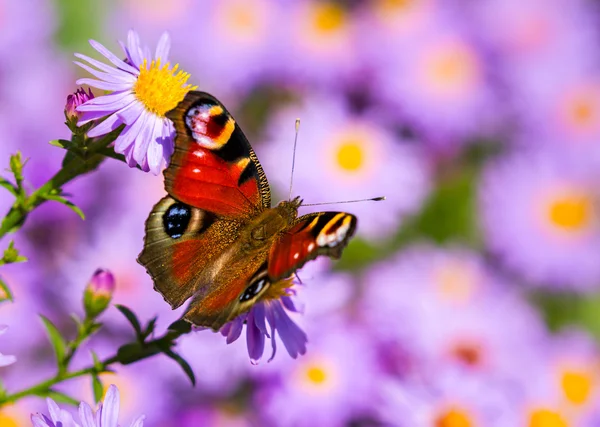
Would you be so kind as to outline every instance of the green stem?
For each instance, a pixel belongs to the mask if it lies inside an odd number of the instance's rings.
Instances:
[[[7,394],[0,397],[0,408],[6,404],[13,403],[23,398],[34,395],[43,396],[49,393],[52,387],[64,381],[87,375],[97,375],[108,371],[109,366],[116,363],[129,364],[154,356],[163,352],[165,348],[168,348],[174,345],[174,341],[183,335],[188,333],[191,329],[178,331],[170,330],[160,337],[138,346],[130,347],[134,344],[127,345],[130,351],[125,361],[119,351],[114,355],[102,361],[98,364],[94,365],[72,372],[58,373],[53,377],[36,385],[11,394]],[[138,349],[133,352],[132,349]]]
[[[67,151],[63,163],[63,167],[47,182],[28,197],[24,195],[18,198],[0,224],[0,240],[8,233],[16,231],[25,221],[29,213],[48,200],[43,196],[59,192],[62,186],[79,176],[93,171],[108,157],[119,158],[114,156],[110,156],[106,153],[113,150],[107,149],[108,145],[114,141],[122,128],[120,128],[110,133],[100,140],[85,146],[80,149],[77,154]]]

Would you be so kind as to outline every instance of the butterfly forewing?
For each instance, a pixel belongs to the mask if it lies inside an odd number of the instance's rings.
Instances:
[[[219,101],[204,92],[189,92],[181,103],[166,115],[173,121],[176,129],[175,150],[169,166],[165,172],[165,186],[168,193],[180,201],[225,217],[246,217],[271,206],[269,185],[263,170],[253,150],[235,120]]]

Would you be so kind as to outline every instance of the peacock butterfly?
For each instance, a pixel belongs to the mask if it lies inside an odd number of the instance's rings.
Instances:
[[[299,197],[271,207],[270,187],[264,172],[252,148],[234,119],[219,101],[207,93],[192,91],[166,116],[174,122],[176,131],[175,148],[170,164],[164,173],[167,195],[155,205],[146,222],[144,248],[137,259],[153,278],[155,288],[174,309],[192,298],[183,318],[195,325],[218,330],[227,322],[250,309],[252,305],[265,296],[268,289],[287,279],[308,261],[324,254],[337,259],[356,229],[357,217],[344,212],[321,212],[298,216],[298,209],[302,203]]]

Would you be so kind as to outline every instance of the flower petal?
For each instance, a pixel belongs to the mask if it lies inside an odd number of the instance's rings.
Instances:
[[[118,418],[120,401],[120,394],[118,389],[113,383],[109,387],[105,397],[103,401],[103,405],[100,426],[103,427],[117,427]]]
[[[143,427],[143,422],[145,418],[145,415],[143,415],[137,418],[137,419],[133,421],[130,427]]]
[[[74,56],[85,61],[99,69],[108,73],[115,74],[123,76],[131,76],[131,75],[135,76],[139,75],[139,71],[135,69],[136,73],[131,73],[118,68],[113,67],[105,64],[88,56],[79,53],[75,53]]]
[[[104,90],[115,91],[120,91],[124,90],[131,89],[132,85],[129,83],[110,83],[97,80],[89,78],[81,78],[76,81],[76,85],[88,85],[95,88]]]
[[[144,58],[139,37],[139,35],[134,30],[129,30],[127,40],[127,52],[128,56],[131,61],[138,69],[142,66]]]
[[[254,313],[252,309],[248,314],[246,325],[247,327],[247,343],[248,353],[252,364],[257,364],[264,352],[265,340],[265,336],[256,325],[254,318]]]
[[[306,350],[307,337],[305,333],[300,329],[296,323],[292,321],[283,308],[282,304],[278,303],[273,304],[273,309],[277,330],[282,341],[288,352],[292,358],[296,358],[300,354],[305,354]]]
[[[3,367],[8,366],[16,362],[17,360],[16,356],[12,355],[3,355],[1,352],[0,354],[0,367]]]
[[[139,70],[128,64],[120,59],[101,44],[94,40],[90,40],[90,45],[96,50],[104,56],[111,62],[120,69],[131,73],[137,75],[139,74]]]
[[[264,303],[258,303],[253,306],[252,310],[254,313],[254,322],[258,329],[268,338],[270,338],[265,322],[265,308]]]
[[[136,77],[128,73],[126,76],[121,76],[114,74],[109,73],[96,70],[78,61],[74,61],[75,64],[87,71],[94,76],[106,82],[117,83],[129,83],[132,87],[136,80]]]
[[[131,90],[127,90],[123,91],[112,92],[111,94],[99,96],[91,99],[87,101],[76,109],[79,111],[86,111],[85,109],[81,109],[82,107],[95,106],[102,106],[111,105],[124,98],[131,96],[136,97]]]
[[[141,124],[140,132],[139,136],[135,138],[133,157],[139,164],[143,163],[144,158],[148,155],[149,146],[153,146],[151,145],[154,144],[154,129],[157,124],[156,122],[157,117],[150,113],[144,114],[145,123]]]
[[[124,123],[128,125],[132,125],[145,111],[143,104],[139,102],[134,102],[129,105],[116,113]]]
[[[156,60],[160,59],[162,64],[168,63],[168,56],[170,49],[170,37],[168,32],[164,32],[161,36],[158,42],[155,54],[155,58]]]
[[[97,427],[94,419],[94,415],[90,405],[82,401],[79,406],[79,417],[83,427]]]
[[[54,423],[49,420],[44,416],[38,413],[36,414],[32,414],[31,416],[31,420],[34,427],[55,427]]]
[[[139,136],[143,128],[146,124],[150,113],[143,110],[138,119],[131,125],[126,126],[126,127],[120,135],[115,141],[115,151],[119,153],[123,153],[126,148],[130,146],[135,147],[135,144],[141,144]],[[135,149],[130,155],[135,159]]]
[[[227,335],[226,344],[230,344],[238,339],[243,329],[243,316],[239,316],[228,324],[230,327]]]
[[[60,419],[60,409],[56,403],[55,401],[50,398],[47,398],[46,400],[50,416],[53,422],[56,423],[61,420]]]
[[[116,113],[106,118],[105,120],[93,128],[88,132],[88,137],[96,137],[104,135],[118,128],[118,127],[124,123],[120,119]],[[81,120],[81,124],[82,124],[88,121],[86,115],[88,114],[92,114],[91,112],[87,112],[83,114],[82,118],[87,120]]]

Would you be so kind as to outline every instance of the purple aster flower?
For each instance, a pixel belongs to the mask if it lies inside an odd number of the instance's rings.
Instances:
[[[292,426],[296,427],[311,426],[328,426],[333,427],[351,425],[352,420],[368,417],[378,401],[378,386],[382,379],[380,367],[375,357],[368,331],[358,325],[351,324],[345,316],[331,316],[325,321],[311,321],[309,327],[311,337],[311,351],[304,357],[295,361],[288,359],[278,359],[257,373],[257,379],[260,379],[258,392],[254,397],[254,407],[259,407],[265,421],[262,425]]]
[[[178,64],[172,67],[168,59],[170,39],[167,33],[162,34],[153,58],[148,48],[142,47],[137,33],[129,31],[127,44],[121,43],[126,59],[122,60],[96,41],[91,40],[89,44],[111,62],[113,66],[105,64],[82,54],[75,55],[95,68],[80,62],[74,62],[98,79],[83,78],[78,80],[76,84],[84,84],[113,93],[95,98],[78,107],[77,111],[83,112],[79,125],[105,117],[107,118],[87,133],[92,137],[101,136],[125,124],[124,129],[115,141],[115,152],[124,154],[130,166],[140,165],[143,170],[158,174],[164,162],[168,163],[174,148],[174,128],[172,122],[164,115],[176,106],[193,87],[186,83],[190,75],[182,71],[178,71]]]
[[[498,427],[527,426],[534,427],[549,426],[558,427],[560,424],[529,424],[517,422],[519,417],[514,408],[520,401],[520,395],[510,383],[498,381],[492,382],[487,378],[472,372],[467,372],[460,369],[445,369],[423,383],[402,383],[385,379],[380,387],[383,397],[380,407],[380,418],[388,425],[405,427],[420,426],[452,427],[483,426]]]
[[[430,173],[424,153],[416,144],[410,144],[398,138],[368,114],[359,116],[351,114],[345,106],[343,100],[334,96],[325,97],[313,94],[306,97],[302,104],[283,110],[273,118],[268,127],[270,145],[257,147],[257,153],[269,175],[270,183],[283,191],[287,190],[292,153],[295,118],[300,117],[302,121],[299,132],[294,179],[294,193],[304,197],[306,203],[343,201],[385,195],[386,201],[377,203],[369,202],[344,205],[344,209],[358,216],[362,220],[357,233],[370,238],[381,238],[395,232],[405,217],[418,211],[429,192],[430,184]],[[286,158],[290,159],[290,163],[281,160]]]
[[[271,340],[272,351],[269,361],[274,359],[276,352],[276,339],[278,335],[290,356],[295,359],[299,355],[305,354],[306,350],[307,336],[291,318],[287,312],[296,313],[300,312],[292,299],[296,294],[296,290],[291,288],[291,279],[271,286],[270,289],[262,300],[255,303],[249,311],[239,316],[222,327],[220,332],[227,339],[227,343],[235,342],[241,335],[244,325],[246,326],[246,334],[248,353],[252,363],[256,365],[264,353],[265,343],[265,337]]]
[[[446,366],[458,366],[493,377],[518,378],[523,366],[539,357],[538,349],[545,341],[547,336],[539,315],[506,283],[500,280],[487,268],[478,254],[457,247],[444,249],[423,245],[413,247],[399,254],[391,260],[372,266],[365,279],[365,289],[361,299],[362,313],[377,335],[379,351],[388,371],[401,377],[437,370]],[[519,348],[519,353],[515,356],[514,348]]]
[[[118,421],[120,401],[120,394],[118,388],[114,385],[110,385],[106,394],[96,413],[92,409],[87,403],[81,402],[79,409],[79,417],[80,421],[76,422],[72,415],[65,410],[62,410],[52,399],[48,398],[47,400],[49,416],[37,413],[30,416],[34,427],[118,427]],[[142,427],[145,416],[140,416],[129,425],[132,427]]]
[[[494,67],[488,52],[478,44],[463,21],[449,14],[447,9],[437,6],[435,18],[430,18],[430,23],[413,36],[408,43],[402,38],[388,37],[382,50],[380,45],[370,46],[370,51],[381,51],[375,67],[377,95],[391,111],[397,111],[427,136],[426,143],[443,152],[450,151],[465,140],[477,136],[495,134],[503,118],[503,107],[498,101],[494,83]]]
[[[600,212],[598,206],[598,171],[581,158],[575,159],[552,152],[517,153],[501,159],[489,165],[483,174],[479,194],[483,231],[489,249],[498,256],[501,263],[522,276],[533,285],[584,290],[596,289],[600,278],[600,266],[597,255],[597,249],[600,244]]]
[[[0,352],[0,367],[4,367],[12,364],[16,362],[16,357],[13,355],[4,355]],[[8,326],[4,325],[0,325],[0,335],[4,334],[7,330]]]

